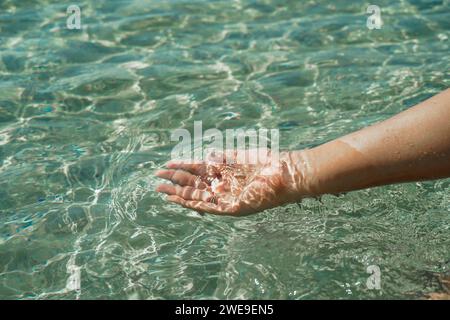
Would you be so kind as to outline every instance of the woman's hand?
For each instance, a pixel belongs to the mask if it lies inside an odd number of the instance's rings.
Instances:
[[[167,170],[160,170],[156,172],[156,176],[170,181],[174,184],[159,184],[156,191],[168,194],[167,200],[197,211],[223,215],[246,215],[291,202],[299,201],[308,194],[306,186],[306,171],[301,169],[303,163],[301,152],[290,152],[280,153],[278,161],[269,153],[261,160],[257,161],[253,164],[240,164],[244,162],[237,161],[237,151],[231,155],[233,161],[227,161],[231,156],[225,157],[221,154],[210,155],[206,161],[199,163],[171,162],[167,163]]]
[[[157,191],[169,194],[168,200],[197,211],[217,214],[240,215],[255,213],[263,210],[290,202],[298,201],[305,197],[339,193],[388,184],[450,177],[450,88],[439,94],[389,119],[310,149],[299,151],[281,153],[279,158],[266,152],[265,160],[249,164],[236,160],[242,152],[238,152],[225,156],[217,155],[202,163],[168,163],[168,170],[157,171],[156,176],[172,181],[174,185],[162,184],[157,187]],[[245,151],[253,156],[256,151],[259,157],[261,149]]]

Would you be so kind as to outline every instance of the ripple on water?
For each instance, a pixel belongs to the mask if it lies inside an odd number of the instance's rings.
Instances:
[[[64,17],[65,5],[42,1],[1,2],[0,80],[0,298],[49,299],[250,298],[254,299],[379,298],[413,298],[439,289],[439,282],[430,280],[449,271],[450,188],[448,180],[382,187],[276,208],[254,216],[239,218],[200,215],[164,201],[154,190],[158,182],[152,173],[169,159],[172,146],[169,135],[174,128],[192,129],[194,120],[203,120],[203,128],[231,129],[257,127],[280,128],[282,148],[311,147],[394,114],[448,87],[448,8],[443,1],[404,1],[396,3],[381,1],[383,29],[368,31],[362,4],[347,1],[331,4],[320,1],[202,1],[198,2],[81,1],[83,30],[67,30]],[[367,266],[378,265],[382,273],[382,292],[366,290]]]

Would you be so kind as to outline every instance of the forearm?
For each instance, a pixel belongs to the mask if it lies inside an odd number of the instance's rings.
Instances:
[[[329,193],[337,193],[393,183],[450,177],[450,88],[443,92],[387,120],[332,141],[318,147],[300,152],[302,161],[301,170],[305,170],[308,191],[314,195]]]

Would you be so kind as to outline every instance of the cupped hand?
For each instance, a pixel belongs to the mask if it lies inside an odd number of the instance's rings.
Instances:
[[[166,165],[167,169],[156,171],[156,176],[170,181],[172,184],[158,184],[156,191],[168,194],[167,200],[196,211],[222,215],[246,215],[262,211],[269,208],[300,200],[308,194],[306,186],[305,172],[301,169],[302,159],[298,153],[288,152],[281,153],[277,159],[268,152],[266,157],[251,164],[237,160],[237,153],[215,154],[209,155],[206,161],[200,162],[172,161]]]

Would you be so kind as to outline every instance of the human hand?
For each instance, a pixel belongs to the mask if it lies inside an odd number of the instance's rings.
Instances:
[[[278,161],[268,152],[262,161],[258,159],[255,164],[241,164],[242,162],[236,160],[238,152],[234,152],[231,156],[232,161],[228,161],[230,154],[226,157],[221,154],[210,155],[206,161],[198,163],[190,163],[178,161],[168,162],[166,170],[160,170],[156,172],[156,176],[170,181],[174,184],[158,184],[156,191],[168,194],[167,200],[196,211],[222,215],[231,215],[235,216],[252,214],[270,208],[299,200],[308,195],[307,181],[302,159],[301,152],[286,152],[280,153]]]

